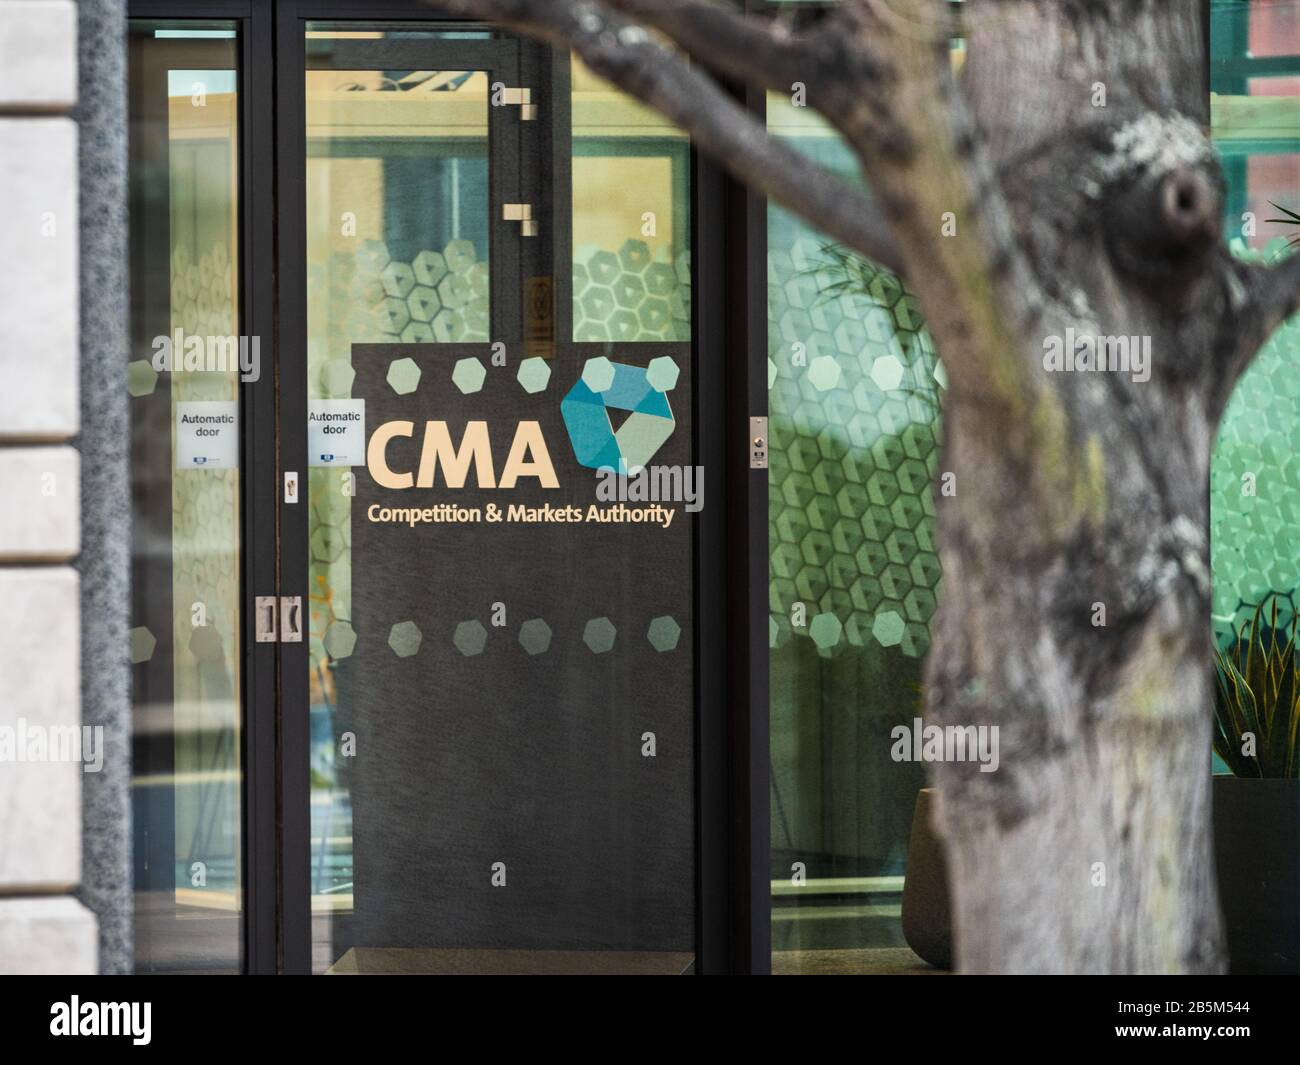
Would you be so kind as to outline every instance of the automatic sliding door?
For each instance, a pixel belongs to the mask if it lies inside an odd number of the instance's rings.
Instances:
[[[509,971],[684,972],[694,957],[694,651],[693,515],[704,499],[692,458],[686,141],[657,129],[604,85],[574,105],[551,90],[568,82],[567,60],[497,32],[403,25],[306,25],[304,203],[281,206],[305,212],[306,337],[285,339],[285,358],[306,360],[308,706],[284,709],[310,715],[312,968],[332,972]],[[579,112],[608,135],[582,160],[575,125]],[[642,123],[628,130],[611,119],[624,112]]]

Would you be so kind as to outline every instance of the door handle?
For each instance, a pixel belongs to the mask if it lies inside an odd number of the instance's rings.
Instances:
[[[255,640],[260,643],[275,642],[277,638],[277,617],[278,609],[276,596],[256,596],[255,601]]]
[[[301,614],[302,608],[302,596],[280,597],[280,643],[293,643],[302,642]]]

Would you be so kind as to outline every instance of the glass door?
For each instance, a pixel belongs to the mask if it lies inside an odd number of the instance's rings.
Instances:
[[[282,53],[279,78],[302,93],[281,111],[281,459],[285,478],[300,477],[301,497],[281,507],[283,591],[302,597],[305,641],[283,647],[286,967],[323,972],[689,972],[695,956],[695,518],[704,504],[702,471],[694,464],[690,248],[690,152],[687,138],[559,54],[494,30],[462,25],[306,21],[281,17],[302,46]]]
[[[138,971],[236,972],[242,964],[242,686],[241,397],[255,376],[256,338],[251,341],[241,294],[239,41],[235,22],[135,21],[129,32],[130,97],[132,360],[125,370],[131,415],[133,625],[129,651],[133,669],[133,830],[136,966]]]

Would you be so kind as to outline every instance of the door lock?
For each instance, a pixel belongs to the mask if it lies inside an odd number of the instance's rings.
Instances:
[[[749,439],[750,469],[767,469],[769,464],[768,457],[768,417],[751,417],[749,421],[750,434]]]

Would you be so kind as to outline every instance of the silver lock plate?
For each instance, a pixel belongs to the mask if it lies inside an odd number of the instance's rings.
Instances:
[[[765,415],[761,417],[751,417],[749,421],[749,435],[750,469],[768,469],[768,419]]]
[[[275,642],[277,638],[277,625],[279,609],[277,596],[256,596],[255,601],[255,638],[257,643],[264,643]]]

